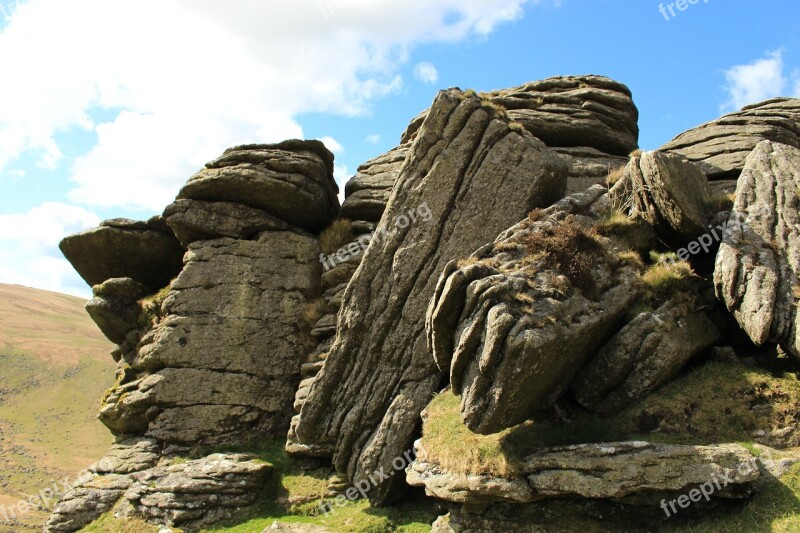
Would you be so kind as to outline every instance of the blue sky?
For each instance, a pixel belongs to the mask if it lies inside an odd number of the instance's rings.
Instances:
[[[102,0],[0,0],[0,259],[0,280],[86,296],[89,289],[62,259],[56,245],[62,236],[113,217],[145,218],[160,211],[192,173],[233,143],[276,141],[288,137],[323,138],[336,153],[337,178],[342,185],[362,162],[393,147],[410,118],[429,105],[438,89],[453,86],[487,91],[560,74],[605,74],[630,86],[640,113],[640,146],[653,149],[686,129],[752,102],[779,95],[800,95],[800,4],[795,0],[707,0],[682,4],[644,0],[239,0],[223,3],[213,0],[144,0],[133,2]]]

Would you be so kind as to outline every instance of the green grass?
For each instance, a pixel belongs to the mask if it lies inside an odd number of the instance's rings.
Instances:
[[[415,499],[393,507],[381,508],[371,508],[366,500],[350,502],[325,515],[320,508],[320,502],[332,500],[328,495],[328,481],[333,472],[327,468],[304,470],[299,462],[289,457],[283,450],[283,440],[251,442],[241,446],[207,447],[197,448],[184,460],[219,452],[238,453],[254,453],[260,460],[273,465],[273,470],[255,505],[237,514],[236,519],[202,530],[207,532],[224,533],[259,533],[275,521],[316,524],[337,531],[364,533],[392,532],[405,533],[429,533],[431,524],[438,515],[434,510],[432,501]],[[133,523],[138,529],[128,529],[130,524],[119,522],[110,511],[84,529],[85,532],[105,532],[132,531],[136,533],[148,533],[158,529],[146,529],[146,523]]]
[[[607,419],[580,411],[571,416],[571,423],[539,422],[529,421],[496,434],[483,436],[472,433],[462,423],[460,412],[460,399],[448,391],[438,395],[428,407],[423,429],[423,445],[432,460],[447,470],[465,473],[490,473],[503,476],[513,474],[521,469],[523,457],[541,447],[556,445],[636,439],[675,444],[704,444],[724,442],[749,442],[755,430],[776,430],[798,422],[797,407],[800,403],[800,383],[796,373],[746,367],[736,362],[711,362],[682,376],[639,403]],[[800,446],[800,435],[795,435],[789,446]]]
[[[752,533],[766,532],[775,533],[795,533],[800,531],[800,464],[796,464],[776,483],[771,483],[758,493],[743,507],[727,509],[725,514],[720,514],[666,530],[678,533]]]

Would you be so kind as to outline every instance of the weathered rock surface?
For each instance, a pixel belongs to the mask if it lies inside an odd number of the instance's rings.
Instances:
[[[623,84],[602,76],[587,75],[583,76],[561,76],[527,83],[517,87],[490,92],[485,95],[494,103],[507,109],[509,117],[520,124],[549,146],[568,147],[591,147],[612,155],[626,156],[638,147],[638,111],[633,102],[630,90]]]
[[[346,198],[342,205],[340,216],[352,220],[379,221],[411,147],[411,143],[407,142],[365,163],[359,167],[356,175],[347,182],[345,189]]]
[[[131,330],[138,329],[139,323],[140,307],[137,302],[151,291],[131,278],[113,278],[93,287],[93,298],[86,304],[85,309],[92,319],[107,338],[116,344],[122,344]]]
[[[247,145],[230,148],[219,158],[206,164],[206,168],[190,178],[178,195],[178,199],[233,202],[262,210],[294,226],[313,232],[321,231],[337,214],[339,207],[337,196],[338,188],[333,178],[333,156],[320,141],[307,141],[291,140],[276,144]]]
[[[614,204],[630,217],[639,218],[651,225],[662,239],[669,241],[685,242],[691,240],[708,231],[707,207],[710,201],[711,195],[707,179],[697,166],[678,156],[655,151],[650,151],[633,156],[626,167],[622,178],[614,190],[625,190],[626,200],[614,199]]]
[[[166,286],[181,270],[184,251],[178,240],[157,216],[146,223],[118,219],[104,222],[100,227],[92,229],[64,238],[59,245],[62,252],[85,281],[92,286],[100,284],[111,278],[131,278],[154,291]]]
[[[780,343],[784,349],[800,358],[800,314],[797,307],[800,296],[800,216],[797,211],[800,201],[800,149],[768,141],[760,142],[748,157],[738,183],[734,207],[730,214],[726,233],[716,258],[714,280],[718,297],[723,301],[753,342],[760,345],[766,342]]]
[[[424,487],[430,496],[457,503],[483,503],[495,501],[526,503],[546,498],[577,497],[592,499],[620,499],[651,494],[684,493],[716,478],[721,479],[726,475],[731,479],[725,488],[714,492],[715,497],[742,497],[749,494],[749,487],[761,477],[757,461],[745,448],[737,444],[727,444],[711,446],[670,445],[633,441],[544,448],[524,458],[520,472],[505,478],[448,472],[435,464],[435,458],[429,457],[420,441],[415,444],[417,457],[407,471],[407,480],[410,485]]]
[[[253,238],[263,231],[280,231],[292,229],[290,225],[262,210],[231,202],[211,202],[192,200],[177,200],[165,209],[163,216],[171,229],[184,247],[188,247],[193,242],[224,237],[246,240]]]
[[[112,508],[133,482],[132,473],[154,467],[160,458],[160,448],[156,441],[138,438],[127,440],[113,446],[102,460],[88,468],[91,472],[79,478],[61,497],[54,509],[44,529],[44,533],[70,533],[84,527]]]
[[[775,98],[762,102],[744,107],[741,111],[729,114],[681,134],[660,148],[660,150],[679,154],[698,164],[710,179],[736,179],[744,166],[745,160],[760,141],[767,140],[800,148],[800,98]]]
[[[590,147],[554,147],[553,150],[567,163],[569,176],[566,195],[584,191],[595,184],[606,184],[607,177],[612,172],[627,165],[630,158],[610,155]]]
[[[387,236],[370,245],[358,270],[346,289],[335,341],[325,364],[312,387],[295,429],[300,444],[333,448],[335,467],[352,480],[364,479],[379,468],[392,472],[392,460],[408,450],[419,425],[418,416],[439,384],[440,374],[429,357],[423,339],[424,311],[434,291],[436,279],[448,261],[466,255],[533,208],[548,205],[563,195],[566,183],[566,165],[527,132],[514,131],[477,97],[466,97],[457,90],[440,92],[416,139],[377,231],[387,228]],[[425,202],[432,212],[432,221],[414,223],[405,228],[393,227],[396,218]],[[378,504],[387,501],[402,482],[400,475],[370,491],[370,499]]]
[[[264,232],[257,240],[247,241],[225,238],[191,244],[184,267],[163,304],[159,322],[140,341],[136,350],[125,359],[131,369],[110,392],[101,410],[100,419],[117,433],[148,434],[162,441],[183,443],[220,442],[240,436],[254,437],[283,435],[288,427],[295,386],[298,382],[305,349],[303,345],[304,333],[299,316],[307,300],[318,292],[319,267],[317,240],[290,232]]]
[[[426,322],[428,343],[440,370],[449,373],[453,392],[462,396],[462,418],[469,429],[479,433],[493,433],[517,424],[550,407],[562,394],[585,362],[618,328],[628,308],[638,295],[637,271],[613,252],[611,242],[588,232],[596,222],[609,216],[611,204],[605,187],[595,186],[587,191],[569,197],[512,227],[498,236],[494,244],[478,251],[460,269],[454,261],[445,267],[429,306]],[[585,265],[574,272],[570,270],[578,262]]]
[[[203,458],[182,463],[156,467],[130,475],[134,482],[124,495],[138,514],[151,522],[196,530],[200,527],[233,517],[238,510],[250,506],[256,501],[259,489],[272,467],[265,463],[255,460],[255,456],[240,454],[213,454]]]
[[[690,291],[677,293],[655,311],[641,313],[619,331],[608,343],[604,345],[582,370],[571,386],[577,400],[586,407],[606,415],[614,413],[642,398],[668,381],[691,359],[710,348],[722,335],[703,309],[708,306]]]

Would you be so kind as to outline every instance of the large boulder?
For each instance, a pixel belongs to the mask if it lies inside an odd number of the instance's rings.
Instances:
[[[116,433],[149,434],[165,442],[192,443],[204,442],[215,443],[245,437],[285,435],[292,411],[291,406],[305,352],[305,330],[300,317],[306,302],[318,292],[320,266],[316,239],[291,232],[264,232],[257,239],[246,241],[227,238],[192,243],[186,256],[186,266],[171,286],[170,291],[157,313],[151,330],[145,333],[125,362],[131,367],[107,395],[100,413],[101,420]]]
[[[233,202],[262,210],[296,227],[315,232],[322,230],[337,214],[339,207],[337,195],[338,189],[333,177],[333,156],[320,141],[289,140],[281,143],[237,146],[226,150],[220,158],[206,164],[206,168],[190,178],[178,195],[178,199]]]
[[[130,278],[146,286],[153,291],[164,288],[181,270],[184,249],[159,216],[146,222],[117,219],[104,222],[100,227],[92,229],[64,238],[59,245],[63,254],[85,281],[92,286],[100,284],[112,278]]]
[[[376,233],[382,236],[369,246],[361,264],[346,289],[338,319],[337,335],[326,361],[310,391],[295,428],[300,443],[332,450],[336,468],[353,480],[365,480],[376,471],[393,472],[392,461],[409,450],[419,423],[419,415],[440,382],[441,374],[435,366],[424,343],[424,314],[439,275],[449,261],[466,255],[534,208],[548,205],[562,196],[566,185],[566,168],[562,161],[525,130],[510,128],[507,120],[493,108],[483,105],[480,99],[452,89],[438,95],[415,140]],[[368,497],[375,503],[387,502],[402,484],[402,476],[390,476],[390,480],[372,489]],[[429,221],[409,222],[408,215],[425,202],[432,213]]]
[[[582,370],[571,386],[577,400],[586,407],[606,415],[612,414],[644,397],[668,381],[693,358],[709,349],[722,335],[705,310],[708,306],[693,290],[675,292],[659,309],[640,313],[599,350]]]
[[[763,140],[748,156],[737,186],[735,203],[728,219],[724,238],[717,255],[714,276],[717,294],[753,342],[759,345],[769,342],[780,343],[784,349],[800,358],[800,314],[797,309],[800,298],[800,189],[800,148]]]
[[[618,329],[626,312],[638,295],[638,271],[618,254],[613,243],[593,231],[593,225],[610,216],[612,207],[605,187],[595,186],[584,193],[575,194],[529,217],[501,234],[492,245],[480,249],[462,266],[453,261],[444,268],[428,310],[426,322],[428,343],[439,368],[449,374],[453,392],[461,396],[461,414],[467,428],[478,433],[493,433],[517,424],[548,408],[563,394],[570,382],[595,351]]]
[[[626,156],[638,147],[638,110],[633,102],[631,92],[625,85],[603,76],[587,75],[583,76],[561,76],[528,83],[517,87],[490,92],[485,95],[495,104],[507,109],[509,117],[519,123],[549,146],[566,147],[591,147],[611,155]]]
[[[708,175],[709,179],[736,179],[743,168],[747,157],[760,141],[767,140],[800,148],[800,98],[775,98],[744,107],[741,111],[729,114],[681,134],[660,148],[660,150],[679,154],[694,162]]]
[[[125,494],[125,498],[133,508],[136,515],[142,516],[149,522],[172,527],[180,527],[192,531],[219,521],[232,518],[239,511],[254,504],[258,497],[258,492],[273,467],[251,455],[241,454],[213,454],[202,458],[176,464],[161,466],[132,474],[134,482]]]
[[[624,171],[622,179],[616,184],[613,196],[623,196],[614,198],[615,207],[622,210],[628,216],[641,219],[653,227],[658,235],[664,240],[684,243],[695,238],[708,231],[708,207],[711,197],[707,179],[697,166],[680,156],[654,151],[649,151],[638,154],[634,154]]]

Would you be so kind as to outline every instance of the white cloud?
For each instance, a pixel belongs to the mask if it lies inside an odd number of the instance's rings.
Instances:
[[[423,83],[434,84],[438,81],[438,72],[436,68],[432,63],[426,62],[419,62],[414,69],[414,77]]]
[[[367,112],[371,102],[403,87],[398,71],[413,46],[430,42],[452,42],[491,32],[498,24],[521,17],[524,4],[546,0],[383,0],[378,4],[361,0],[327,0],[323,3],[249,0],[222,3],[217,0],[147,0],[119,2],[104,0],[29,0],[16,6],[0,36],[0,72],[4,72],[0,92],[0,170],[23,154],[34,154],[44,167],[66,166],[75,185],[69,199],[85,205],[107,207],[122,206],[160,211],[190,174],[230,145],[247,142],[269,142],[304,134],[295,118],[301,113],[324,112],[355,115]],[[97,133],[97,144],[78,160],[66,161],[56,136],[78,129]],[[95,116],[109,117],[98,124]]]
[[[785,95],[788,83],[788,79],[784,73],[783,51],[779,49],[769,53],[764,57],[747,64],[734,66],[724,71],[727,84],[725,88],[729,95],[728,101],[722,106],[724,110],[737,110],[746,105],[765,100],[772,97]]]
[[[344,148],[342,146],[337,140],[330,136],[326,136],[319,139],[331,152],[335,154],[339,154],[344,152]]]
[[[365,140],[368,144],[374,144],[372,145],[379,143],[381,138],[379,134],[371,134],[366,137]]]
[[[90,294],[89,288],[64,258],[58,248],[58,243],[63,237],[97,225],[101,221],[97,215],[80,207],[61,203],[46,202],[23,213],[0,215],[0,279],[4,283],[12,283],[29,286],[86,297]]]

